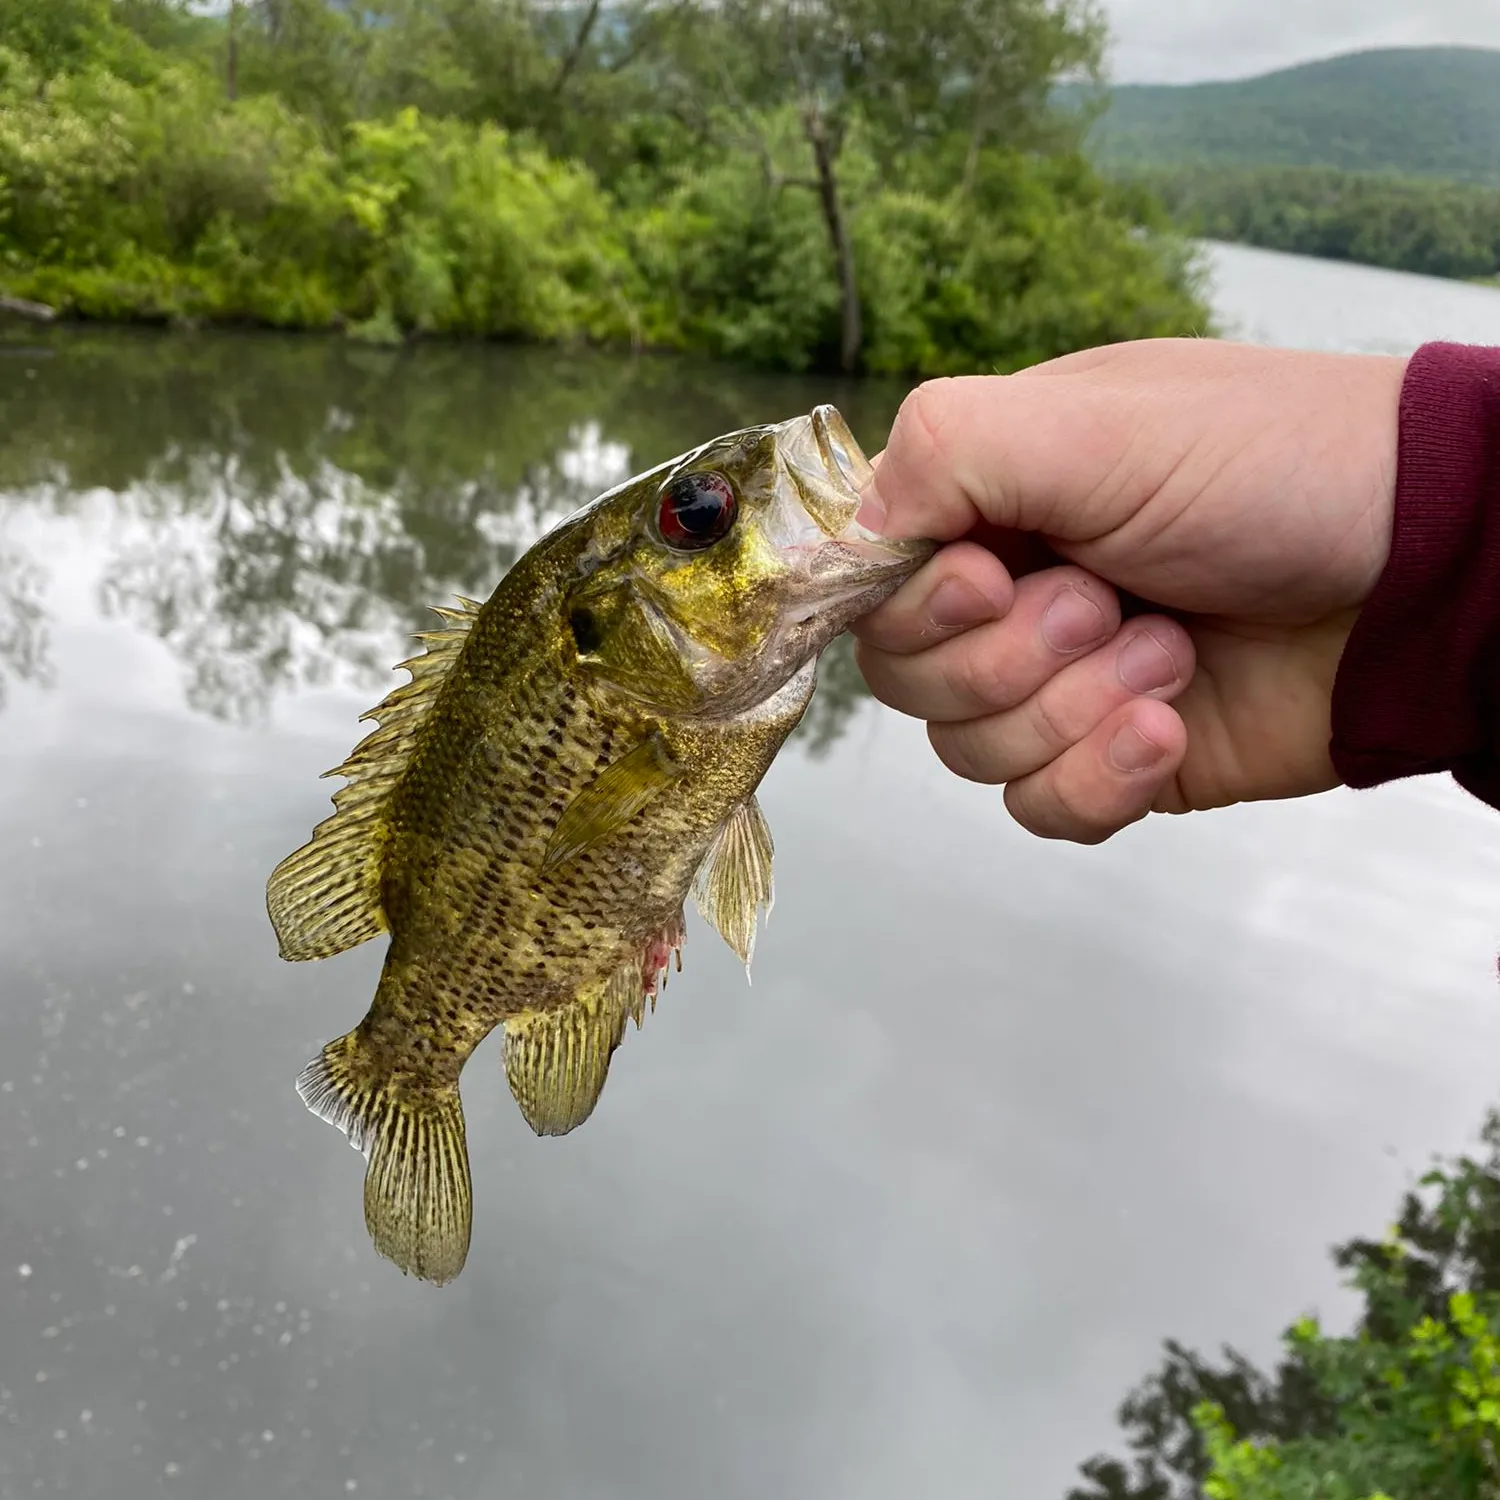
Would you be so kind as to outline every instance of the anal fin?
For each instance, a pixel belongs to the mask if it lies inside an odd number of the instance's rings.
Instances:
[[[696,876],[693,897],[702,916],[716,929],[748,969],[753,954],[759,910],[764,905],[768,916],[774,900],[772,868],[773,846],[770,830],[754,795],[739,806],[721,828]]]
[[[644,991],[641,968],[637,962],[622,967],[600,991],[544,1011],[532,1011],[508,1018],[504,1024],[506,1073],[510,1088],[524,1117],[538,1135],[563,1135],[582,1124],[593,1112],[607,1077],[611,1058],[622,1038],[626,1018],[641,1011]]]

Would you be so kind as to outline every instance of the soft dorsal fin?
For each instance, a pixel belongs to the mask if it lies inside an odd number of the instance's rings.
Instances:
[[[622,967],[598,992],[583,995],[559,1007],[508,1017],[504,1023],[506,1072],[510,1088],[524,1117],[538,1135],[563,1135],[582,1124],[593,1111],[606,1080],[611,1057],[621,1040],[627,1016],[641,1014],[645,988],[639,961]]]
[[[552,871],[583,850],[599,842],[625,825],[681,774],[681,767],[672,759],[660,737],[654,735],[605,768],[564,810],[552,833],[542,865],[543,873]]]
[[[715,927],[748,969],[753,953],[759,908],[764,904],[768,918],[774,899],[772,868],[773,846],[770,830],[754,795],[734,811],[720,830],[696,876],[692,895],[702,916]]]
[[[442,686],[457,661],[481,605],[460,596],[460,609],[434,607],[447,628],[419,634],[427,650],[401,664],[412,676],[360,719],[377,721],[379,727],[364,738],[342,764],[324,775],[347,777],[347,783],[332,796],[336,812],[316,827],[310,841],[281,862],[268,880],[267,905],[284,960],[305,960],[331,956],[376,936],[387,928],[380,898],[381,866],[389,831],[386,815],[392,793],[410,761],[412,750]]]

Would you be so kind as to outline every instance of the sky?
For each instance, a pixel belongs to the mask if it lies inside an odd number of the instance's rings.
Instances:
[[[1110,71],[1115,82],[1185,82],[1248,76],[1303,61],[1367,48],[1412,45],[1468,45],[1500,48],[1500,0],[1102,0],[1114,36]]]

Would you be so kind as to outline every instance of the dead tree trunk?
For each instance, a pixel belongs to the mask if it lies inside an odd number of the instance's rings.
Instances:
[[[599,17],[603,0],[591,0],[590,5],[579,26],[572,44],[560,65],[552,86],[552,93],[555,97],[561,94],[570,76],[579,62]]]
[[[837,268],[842,304],[840,364],[842,373],[851,373],[857,368],[862,344],[862,314],[857,280],[855,255],[844,214],[835,168],[834,154],[822,113],[816,101],[807,101],[803,113],[805,132],[813,154],[819,198]]]
[[[5,314],[36,322],[46,323],[54,321],[57,316],[57,310],[48,305],[14,296],[0,294],[0,314]]]
[[[228,15],[227,30],[226,77],[226,89],[228,101],[233,102],[238,98],[238,22],[239,0],[231,0]]]

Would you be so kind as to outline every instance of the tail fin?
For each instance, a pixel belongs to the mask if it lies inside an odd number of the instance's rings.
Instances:
[[[457,1085],[393,1079],[356,1031],[330,1042],[297,1079],[298,1094],[315,1114],[340,1128],[367,1159],[364,1200],[366,1226],[378,1252],[409,1274],[440,1286],[454,1279],[465,1265],[471,1231],[471,1186],[462,1108]]]

